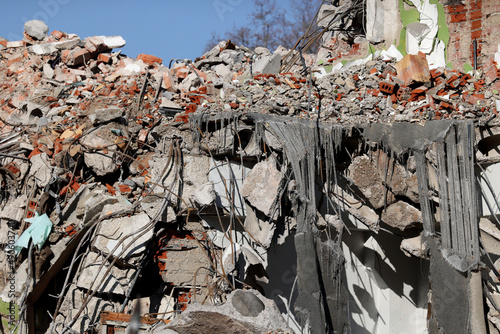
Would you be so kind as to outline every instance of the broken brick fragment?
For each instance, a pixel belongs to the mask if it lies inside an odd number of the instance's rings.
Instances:
[[[129,185],[124,184],[120,184],[119,186],[118,184],[118,187],[121,193],[124,194],[131,193],[132,191],[132,190]]]
[[[468,80],[469,80],[473,77],[471,75],[467,73],[468,74],[463,75],[461,78],[461,85],[464,86],[467,84]]]
[[[192,113],[196,112],[197,108],[197,105],[195,104],[189,104],[186,108],[185,112],[186,114],[191,113]]]
[[[67,36],[64,32],[56,30],[55,30],[51,33],[51,37],[52,36],[59,40]]]
[[[416,101],[420,99],[425,98],[425,94],[428,89],[427,87],[422,86],[413,90],[412,90],[410,94],[411,94],[409,99],[407,100],[410,101]]]
[[[97,58],[99,60],[107,64],[111,61],[111,54],[109,53],[100,53]]]
[[[443,101],[441,101],[440,106],[439,105],[440,109],[454,110],[455,109],[453,105],[447,102]]]
[[[397,75],[399,79],[403,81],[405,86],[409,86],[413,84],[418,83],[422,84],[429,83],[431,79],[431,75],[429,70],[429,66],[427,60],[417,55],[408,54],[396,64]]]
[[[391,95],[395,93],[397,89],[397,88],[396,84],[391,82],[385,81],[380,81],[379,84],[380,91],[389,95]]]
[[[140,54],[137,56],[137,60],[141,60],[145,63],[151,65],[158,64],[162,64],[163,60],[162,59],[152,55],[144,54]]]
[[[476,90],[480,90],[485,85],[485,81],[482,79],[481,79],[476,82],[474,82],[474,87]]]
[[[473,94],[469,96],[468,96],[466,100],[469,104],[476,105],[485,98],[484,94]]]
[[[435,79],[444,74],[445,73],[438,69],[432,69],[431,71],[430,69],[430,74],[432,79]]]
[[[107,189],[107,190],[110,194],[114,196],[115,194],[116,196],[116,189],[115,189],[110,185],[106,183],[105,185]]]

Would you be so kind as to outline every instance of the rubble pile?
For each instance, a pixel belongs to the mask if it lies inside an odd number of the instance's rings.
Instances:
[[[224,41],[195,61],[172,59],[167,67],[160,58],[142,53],[135,60],[113,50],[126,45],[122,36],[81,37],[59,31],[50,32],[43,22],[31,21],[26,23],[24,41],[0,41],[0,215],[1,243],[9,252],[0,254],[0,262],[15,269],[16,303],[21,307],[19,327],[31,332],[97,332],[106,326],[126,327],[136,313],[141,315],[141,329],[157,332],[184,332],[203,323],[209,331],[290,332],[308,324],[317,330],[326,323],[340,332],[346,325],[347,294],[340,274],[344,261],[340,245],[324,239],[334,233],[339,241],[350,227],[375,234],[384,229],[398,236],[402,255],[428,259],[427,244],[422,240],[427,199],[440,206],[438,172],[431,175],[427,192],[417,180],[422,174],[411,145],[394,154],[394,147],[366,136],[372,124],[400,122],[424,124],[428,121],[447,120],[445,132],[455,127],[454,121],[470,120],[483,126],[497,124],[499,70],[493,81],[447,68],[430,68],[421,55],[391,56],[378,51],[360,60],[349,62],[327,73],[312,55],[305,55],[306,68],[296,63],[290,73],[281,73],[288,50],[251,49]],[[275,247],[293,244],[294,237],[300,262],[287,295],[273,285],[283,274],[270,274]],[[339,283],[320,291],[336,298],[311,303],[322,294],[305,284],[304,263],[317,267],[309,281],[329,278]],[[426,153],[423,164],[432,172],[440,168],[435,146]],[[8,301],[10,285],[2,279],[3,299]],[[297,322],[289,304],[298,297]],[[276,306],[278,298],[291,299]],[[332,320],[326,309],[339,316]],[[10,234],[17,236],[15,244],[10,242]],[[1,268],[0,278],[10,274]]]

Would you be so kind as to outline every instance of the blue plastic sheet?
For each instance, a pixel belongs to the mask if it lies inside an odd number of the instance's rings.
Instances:
[[[32,239],[35,246],[40,250],[47,239],[51,231],[53,225],[49,218],[46,214],[39,216],[38,213],[35,213],[35,217],[30,218],[26,218],[25,221],[31,224],[18,239],[15,244],[15,250],[16,254],[19,254],[23,248],[28,248],[30,239]]]

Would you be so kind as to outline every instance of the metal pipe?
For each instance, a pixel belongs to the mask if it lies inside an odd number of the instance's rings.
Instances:
[[[473,42],[474,64],[474,71],[477,71],[477,41],[475,38]]]

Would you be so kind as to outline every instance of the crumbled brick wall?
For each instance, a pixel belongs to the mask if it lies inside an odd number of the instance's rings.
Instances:
[[[450,33],[450,38],[448,47],[447,60],[452,63],[453,67],[458,69],[462,69],[464,64],[468,63],[473,67],[474,61],[474,48],[473,41],[477,41],[478,68],[488,71],[491,66],[494,59],[494,53],[498,51],[500,28],[500,1],[496,0],[464,0],[460,2],[455,1],[444,3],[447,23]]]

